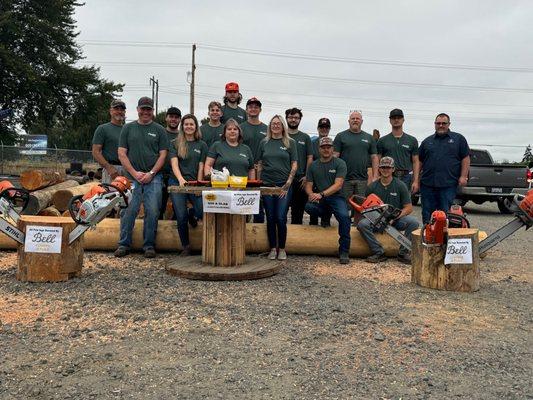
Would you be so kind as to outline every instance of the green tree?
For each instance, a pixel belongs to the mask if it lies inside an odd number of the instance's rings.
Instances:
[[[528,164],[533,161],[532,145],[531,147],[530,143],[526,148],[522,161],[522,163]]]
[[[99,69],[94,67],[80,67],[75,64],[82,59],[82,53],[75,41],[78,34],[75,30],[75,21],[73,17],[75,7],[83,5],[73,0],[1,0],[0,5],[0,85],[0,109],[14,109],[14,116],[0,126],[3,143],[12,143],[18,127],[30,133],[49,134],[49,144],[60,147],[87,148],[92,134],[97,125],[108,120],[107,110],[112,97],[122,90],[123,85],[104,80],[99,77]]]

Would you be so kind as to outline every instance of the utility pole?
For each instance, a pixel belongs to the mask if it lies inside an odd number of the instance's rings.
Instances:
[[[158,79],[157,81],[153,75],[150,79],[150,83],[152,91],[152,101],[154,102],[155,108],[155,115],[157,115],[158,111],[158,94],[159,88]]]
[[[195,58],[196,44],[192,44],[192,61],[191,72],[190,93],[190,113],[194,115],[194,107],[195,85],[195,69],[196,71]]]

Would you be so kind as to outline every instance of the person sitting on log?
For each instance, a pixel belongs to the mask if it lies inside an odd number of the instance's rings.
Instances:
[[[349,253],[351,240],[350,231],[351,222],[347,206],[346,201],[342,194],[342,189],[347,170],[346,163],[341,159],[333,156],[333,140],[329,137],[322,137],[319,142],[319,146],[320,158],[312,163],[307,172],[305,190],[308,196],[308,201],[305,206],[305,210],[310,216],[319,217],[333,213],[339,224],[339,260],[341,264],[349,264]]]
[[[169,181],[169,185],[184,186],[189,181],[202,180],[204,164],[208,150],[206,143],[201,140],[201,134],[197,119],[193,114],[188,114],[183,117],[176,140],[171,144],[170,151],[170,160],[172,171]],[[190,245],[188,223],[195,227],[203,215],[202,196],[200,195],[181,193],[171,193],[170,196],[177,219],[177,227],[183,250],[180,255],[183,256],[189,256],[191,252]],[[187,204],[188,200],[193,204],[192,210],[188,210]]]
[[[395,163],[393,158],[389,157],[384,157],[380,160],[378,169],[381,177],[367,187],[366,195],[375,194],[384,202],[402,211],[397,218],[392,221],[392,225],[399,231],[405,231],[405,235],[410,241],[412,232],[419,227],[418,221],[410,215],[413,209],[409,190],[404,182],[393,176]],[[367,243],[372,253],[366,260],[366,262],[377,263],[387,260],[383,247],[374,234],[376,229],[368,219],[362,218],[358,223],[357,228],[363,238]],[[399,251],[398,258],[399,261],[407,264],[411,264],[411,256],[406,248],[401,246]]]
[[[210,148],[208,152],[204,168],[204,176],[210,176],[212,167],[221,172],[225,166],[232,176],[246,176],[251,180],[255,179],[254,160],[251,149],[242,143],[243,139],[242,130],[236,120],[231,118],[225,123],[223,132],[220,141],[215,142]]]

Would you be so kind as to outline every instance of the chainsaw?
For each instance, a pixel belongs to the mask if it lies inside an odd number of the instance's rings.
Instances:
[[[20,217],[19,211],[20,213],[27,207],[29,200],[29,193],[27,190],[13,187],[12,183],[6,180],[0,182],[0,231],[4,232],[9,237],[22,244],[24,243],[25,235],[20,230],[15,227]]]
[[[112,210],[127,208],[132,195],[131,192],[131,182],[126,178],[122,176],[117,176],[111,184],[102,183],[92,188],[84,195],[73,196],[69,202],[68,209],[72,218],[77,224],[76,228],[69,234],[69,245],[76,240],[87,230],[94,227],[108,215]]]
[[[482,254],[502,241],[524,226],[525,226],[527,230],[533,226],[533,190],[529,190],[525,196],[517,195],[512,201],[506,200],[508,208],[514,213],[515,218],[490,235],[484,240],[479,243],[479,253]]]
[[[401,245],[411,251],[411,241],[395,228],[390,223],[400,215],[401,211],[391,205],[384,203],[376,194],[371,194],[365,198],[355,195],[348,199],[349,204],[358,212],[371,222],[376,231],[381,232],[385,232]],[[362,200],[361,205],[357,202]]]

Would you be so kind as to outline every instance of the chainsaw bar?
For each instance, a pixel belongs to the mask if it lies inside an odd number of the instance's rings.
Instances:
[[[411,251],[412,247],[411,241],[408,240],[404,235],[391,225],[388,223],[384,230],[391,237],[397,242],[404,247]],[[377,221],[380,219],[382,214],[377,210],[364,211],[362,215],[366,218],[375,226]]]

